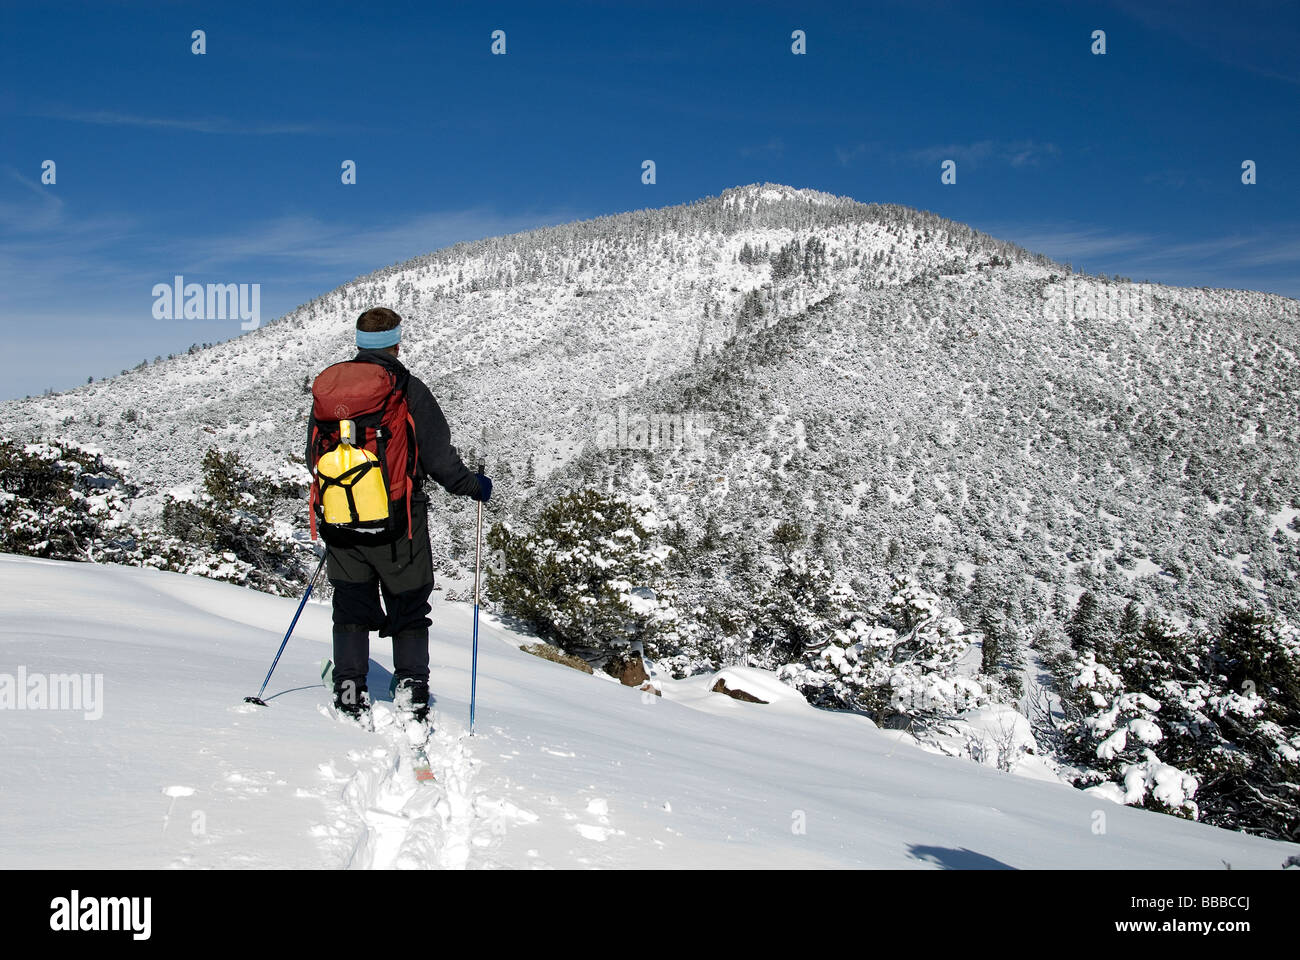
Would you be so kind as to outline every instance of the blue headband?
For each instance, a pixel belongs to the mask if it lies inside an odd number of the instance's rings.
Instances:
[[[393,346],[399,343],[401,339],[401,324],[389,330],[372,332],[357,330],[356,335],[356,346],[361,349],[379,349]]]

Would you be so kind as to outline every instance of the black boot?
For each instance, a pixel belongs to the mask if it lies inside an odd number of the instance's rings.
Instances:
[[[342,716],[349,718],[366,727],[370,727],[370,700],[364,680],[343,679],[334,681],[334,705],[337,712]]]
[[[423,725],[427,724],[429,688],[426,680],[406,676],[398,681],[394,695],[394,706],[399,715]]]

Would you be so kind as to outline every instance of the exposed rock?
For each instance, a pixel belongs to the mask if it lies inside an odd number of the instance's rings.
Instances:
[[[619,679],[623,685],[638,687],[649,679],[641,656],[637,651],[623,656],[618,656],[610,659],[605,668],[606,672]]]
[[[579,670],[588,674],[594,674],[593,668],[578,657],[567,654],[563,651],[549,644],[540,642],[529,645],[521,646],[520,649],[535,656]]]
[[[768,702],[752,695],[743,690],[728,688],[724,679],[719,678],[712,688],[712,692],[722,693],[735,699],[747,702],[762,704],[767,704]]]

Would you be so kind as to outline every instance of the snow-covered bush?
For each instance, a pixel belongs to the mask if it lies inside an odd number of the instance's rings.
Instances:
[[[807,649],[820,645],[842,616],[845,602],[852,600],[841,585],[834,584],[821,559],[811,559],[800,549],[788,554],[759,600],[754,618],[753,665],[771,668],[799,660]]]
[[[1280,838],[1300,837],[1300,632],[1286,622],[1246,608],[1233,610],[1209,631],[1189,631],[1153,612],[1136,628],[1130,612],[1115,634],[1101,638],[1104,654],[1090,648],[1054,663],[1069,721],[1064,745],[1067,758],[1081,769],[1075,783],[1107,798]]]
[[[1164,762],[1150,749],[1143,749],[1140,761],[1123,764],[1118,780],[1109,780],[1101,784],[1086,788],[1087,792],[1092,793],[1121,804],[1149,807],[1197,819],[1198,808],[1193,798],[1198,788],[1196,779],[1182,770]]]
[[[669,548],[655,542],[656,516],[645,504],[588,489],[562,496],[543,510],[531,532],[516,532],[511,524],[497,523],[488,534],[488,547],[502,558],[499,567],[489,566],[487,598],[502,605],[503,612],[528,624],[542,636],[567,650],[590,646],[612,654],[640,640],[647,656],[657,657],[661,649],[674,647],[676,616],[662,570]]]
[[[133,545],[131,532],[123,527],[123,515],[135,490],[116,466],[102,457],[96,450],[68,442],[26,443],[0,439],[0,551],[48,558],[89,561],[124,559]]]
[[[1209,720],[1216,737],[1203,757],[1203,819],[1215,824],[1247,829],[1273,837],[1300,842],[1300,629],[1285,620],[1246,608],[1237,608],[1222,619],[1209,641],[1206,660],[1207,690],[1200,713]]]
[[[1164,750],[1165,733],[1161,702],[1142,690],[1129,690],[1122,675],[1099,660],[1097,650],[1086,646],[1075,656],[1059,663],[1062,694],[1070,719],[1066,727],[1068,756],[1082,768],[1075,781],[1077,785],[1121,803],[1155,808],[1195,819],[1198,809],[1192,798],[1198,786],[1194,777],[1160,758],[1155,749]],[[1081,642],[1077,634],[1070,638],[1075,645]]]
[[[138,488],[124,476],[121,466],[103,457],[97,450],[65,441],[26,443],[0,440],[0,551],[48,558],[139,565],[241,583],[275,593],[296,592],[304,576],[297,559],[292,527],[274,519],[272,506],[277,499],[300,498],[299,486],[287,479],[261,476],[247,469],[238,456],[209,450],[203,459],[204,489],[199,495],[167,495],[160,517],[135,516],[129,511]]]
[[[971,637],[959,619],[943,613],[937,597],[914,583],[904,582],[881,608],[866,614],[850,614],[830,631],[822,645],[808,650],[800,661],[781,667],[779,677],[801,690],[810,702],[825,706],[865,710],[879,723],[895,715],[921,719],[955,715],[984,701],[984,690],[976,680],[959,672],[956,666],[971,644]]]
[[[166,496],[161,513],[161,533],[152,536],[144,565],[242,584],[276,594],[295,593],[303,576],[292,528],[274,518],[275,500],[300,497],[299,485],[286,478],[272,478],[248,469],[237,452],[225,452],[209,448],[202,459],[203,485],[201,492],[186,494],[175,492]]]
[[[977,762],[1007,772],[1015,770],[1025,759],[1039,754],[1039,747],[1034,737],[1030,721],[1012,706],[1004,704],[991,704],[967,711],[956,721],[948,725],[964,740],[966,755]]]

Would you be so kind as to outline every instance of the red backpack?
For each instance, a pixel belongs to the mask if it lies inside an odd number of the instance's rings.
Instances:
[[[404,534],[411,538],[411,500],[418,461],[418,449],[414,426],[406,399],[408,376],[400,375],[379,364],[359,359],[332,364],[319,374],[312,385],[313,405],[309,423],[309,447],[308,466],[313,476],[309,501],[311,537],[315,540],[318,530],[327,544],[343,546],[393,543]],[[325,521],[316,469],[321,456],[339,446],[339,421],[347,419],[355,422],[355,445],[376,454],[388,493],[389,513],[386,523],[359,528],[346,524],[332,524]]]

